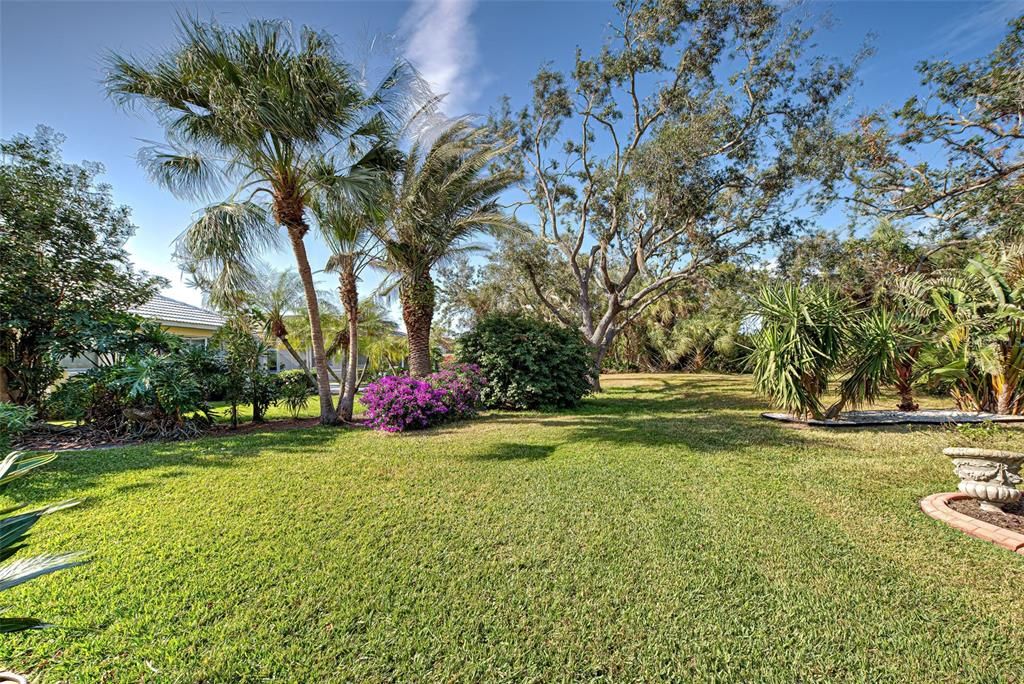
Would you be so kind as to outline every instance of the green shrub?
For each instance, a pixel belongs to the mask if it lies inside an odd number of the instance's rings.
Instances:
[[[9,445],[12,438],[26,431],[36,418],[36,410],[30,406],[23,406],[5,402],[0,402],[0,448],[5,448]]]
[[[92,387],[95,380],[87,374],[73,376],[56,386],[46,397],[44,403],[44,409],[46,417],[53,420],[74,420],[77,424],[84,420],[92,399]]]
[[[300,369],[281,371],[275,376],[277,387],[278,401],[282,403],[295,418],[304,407],[305,407],[310,397],[316,395],[316,385],[312,375]]]
[[[460,339],[458,356],[461,362],[479,365],[487,382],[480,395],[484,405],[492,408],[527,409],[550,407],[564,408],[576,406],[591,390],[591,352],[581,333],[548,322],[519,315],[492,315],[481,320],[474,329]]]

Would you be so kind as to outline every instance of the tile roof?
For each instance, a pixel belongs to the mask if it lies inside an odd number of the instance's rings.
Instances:
[[[224,324],[225,320],[221,315],[203,308],[195,306],[158,294],[149,301],[131,310],[144,318],[155,320],[164,323],[172,323],[192,327],[214,329]]]

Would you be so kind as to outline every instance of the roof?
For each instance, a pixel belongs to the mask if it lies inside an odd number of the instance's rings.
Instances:
[[[157,294],[149,301],[130,311],[143,317],[163,323],[203,329],[217,329],[225,323],[224,317],[212,311]]]

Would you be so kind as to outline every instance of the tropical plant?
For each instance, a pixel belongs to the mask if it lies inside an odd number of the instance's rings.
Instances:
[[[21,513],[24,503],[9,507],[0,513],[0,561],[6,561],[27,546],[30,530],[42,516],[76,506],[78,501],[67,501],[62,503]],[[15,560],[0,567],[0,591],[4,591],[41,576],[80,565],[86,562],[80,552],[55,554],[51,553]],[[56,459],[57,455],[52,453],[48,454],[28,455],[22,452],[10,452],[0,464],[0,487],[4,487],[12,481]],[[8,633],[51,626],[39,619],[26,617],[0,617],[0,633]]]
[[[116,325],[130,308],[147,301],[164,280],[135,272],[124,244],[135,232],[128,207],[115,204],[110,187],[98,181],[103,168],[96,164],[72,165],[61,160],[62,137],[41,126],[34,137],[18,136],[0,143],[0,260],[3,272],[0,282],[0,401],[40,406],[47,388],[61,376],[60,359],[85,352],[90,342]]]
[[[759,296],[755,312],[759,328],[752,338],[753,346],[750,361],[757,390],[770,397],[778,407],[798,416],[811,416],[816,419],[833,418],[841,411],[845,402],[842,398],[829,407],[823,406],[823,397],[828,390],[830,377],[840,369],[846,358],[850,333],[851,308],[849,301],[830,288],[822,285],[799,286],[787,283],[780,288],[763,287]]]
[[[316,383],[306,371],[297,369],[279,372],[274,377],[277,388],[278,401],[286,407],[293,417],[297,417],[305,407],[310,397],[316,395]]]
[[[373,260],[380,257],[375,251],[376,239],[374,229],[379,229],[386,216],[384,210],[385,195],[383,184],[376,201],[357,206],[349,202],[338,202],[331,196],[321,198],[315,211],[320,230],[332,253],[324,269],[337,274],[339,280],[338,293],[345,314],[346,332],[343,344],[346,354],[338,410],[342,420],[351,422],[358,382],[360,312],[358,288],[358,281],[361,273]]]
[[[972,259],[964,269],[936,271],[929,278],[928,300],[938,321],[939,336],[936,343],[941,353],[942,365],[934,370],[934,374],[954,380],[953,396],[962,408],[1006,414],[1024,414],[1024,244],[997,247]]]
[[[438,371],[428,376],[426,380],[435,389],[441,391],[441,401],[447,409],[443,417],[448,420],[471,417],[477,414],[482,402],[482,393],[487,384],[480,367],[474,364],[451,363],[445,365]]]
[[[296,36],[283,21],[256,20],[239,29],[184,19],[179,24],[179,48],[149,64],[112,54],[106,83],[108,91],[120,104],[145,103],[167,127],[167,145],[144,148],[139,158],[155,180],[180,196],[190,198],[215,196],[230,187],[227,198],[208,206],[178,241],[178,256],[213,291],[238,291],[256,270],[256,256],[279,243],[278,225],[284,228],[292,249],[306,301],[323,424],[337,421],[331,394],[318,300],[304,240],[310,228],[306,211],[315,195],[326,192],[359,203],[379,181],[377,146],[383,133],[405,110],[407,85],[415,79],[410,66],[398,63],[375,90],[366,93],[358,72],[338,58],[330,37],[304,27]]]
[[[444,391],[435,388],[426,380],[408,376],[385,376],[367,385],[360,400],[366,407],[366,422],[376,429],[388,432],[399,432],[411,429],[423,429],[439,421],[448,410],[444,400]]]
[[[726,362],[737,357],[741,348],[738,342],[740,324],[740,320],[731,320],[712,314],[704,314],[680,321],[672,331],[672,345],[668,351],[667,357],[673,364],[682,363],[687,370],[698,372],[704,369],[710,361],[716,358]]]
[[[487,381],[481,392],[482,402],[488,407],[520,410],[551,407],[568,408],[576,406],[591,390],[591,370],[589,349],[580,332],[552,323],[519,315],[498,314],[485,317],[469,332],[459,339],[457,356],[460,361],[479,367]]]
[[[511,150],[511,143],[496,139],[485,129],[475,127],[465,120],[455,120],[442,129],[428,147],[422,139],[416,140],[402,163],[389,205],[389,220],[375,227],[384,255],[373,264],[389,273],[400,297],[409,345],[409,368],[413,376],[424,376],[432,372],[430,335],[436,301],[435,288],[431,273],[433,268],[472,247],[466,241],[482,233],[495,233],[512,227],[515,221],[500,211],[496,197],[517,179],[518,174],[510,170],[492,170],[493,163]]]
[[[274,378],[266,369],[266,359],[273,350],[255,331],[250,318],[237,316],[228,320],[212,338],[212,342],[223,349],[225,369],[224,382],[226,397],[230,405],[232,427],[237,427],[237,409],[239,404],[249,404],[252,408],[252,422],[263,422],[266,409],[276,401],[278,385]]]
[[[289,319],[303,314],[305,308],[304,291],[302,281],[297,272],[292,269],[279,270],[263,269],[255,283],[244,292],[244,312],[261,324],[264,339],[275,340],[284,347],[303,371],[310,377],[312,376],[305,358],[297,352],[289,337]]]
[[[37,417],[35,407],[18,405],[7,402],[0,402],[0,449],[6,450],[10,445],[12,439],[28,430]]]

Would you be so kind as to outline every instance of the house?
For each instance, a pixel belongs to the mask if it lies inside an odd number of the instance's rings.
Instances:
[[[157,293],[151,300],[129,311],[134,314],[157,323],[167,331],[182,338],[190,344],[205,346],[213,335],[225,322],[224,317],[210,310],[182,302]],[[68,375],[75,375],[95,367],[95,360],[91,354],[81,357],[65,357],[61,362],[62,367]]]
[[[131,312],[144,318],[158,323],[168,332],[178,336],[192,344],[205,346],[210,338],[225,322],[225,318],[219,314],[209,310],[182,302],[163,295],[157,294],[149,301],[131,310]]]

